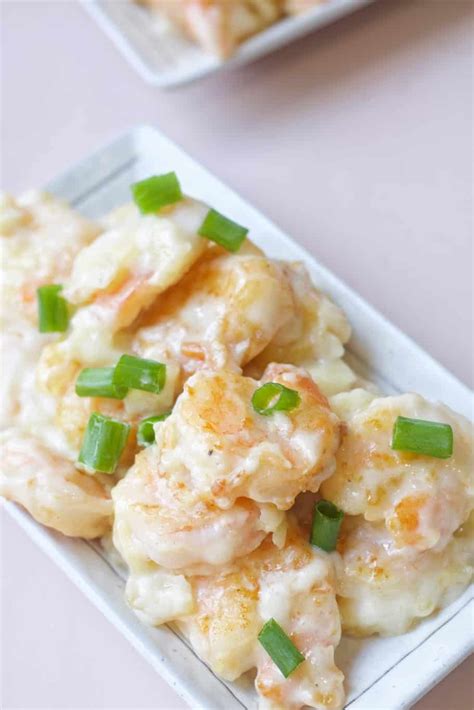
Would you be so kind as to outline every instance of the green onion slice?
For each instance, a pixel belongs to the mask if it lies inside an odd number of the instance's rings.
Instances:
[[[100,397],[116,399],[124,399],[128,391],[127,387],[116,385],[113,381],[114,371],[114,367],[106,367],[102,368],[87,368],[81,371],[76,381],[75,390],[76,394],[81,397]]]
[[[221,214],[214,209],[210,209],[197,233],[215,242],[226,249],[231,252],[237,252],[248,233],[248,229],[245,228]]]
[[[310,539],[311,544],[318,547],[327,552],[333,552],[336,548],[337,540],[341,524],[345,513],[341,510],[330,501],[322,500],[315,505],[314,511]]]
[[[94,412],[90,417],[84,437],[78,461],[86,467],[95,471],[109,474],[114,472],[124,448],[130,431],[130,425]]]
[[[277,666],[286,679],[305,659],[304,655],[299,651],[278,623],[272,618],[264,624],[258,636],[258,640]]]
[[[155,433],[153,425],[157,422],[162,422],[171,414],[171,410],[161,415],[147,417],[140,422],[137,431],[137,443],[141,446],[147,446],[152,445],[155,441]]]
[[[301,400],[299,393],[295,390],[290,389],[279,383],[272,382],[268,382],[256,390],[252,397],[252,405],[255,411],[260,414],[265,416],[273,414],[276,411],[291,411],[299,405]]]
[[[179,181],[174,171],[169,173],[151,177],[130,185],[134,200],[142,213],[153,213],[159,211],[162,207],[179,202],[183,197]]]
[[[113,382],[116,386],[146,391],[157,394],[163,389],[166,381],[166,365],[153,360],[145,359],[129,355],[122,355],[114,369]]]
[[[63,287],[60,285],[49,284],[38,288],[37,293],[39,328],[40,333],[60,332],[64,332],[68,329],[69,321],[68,306],[67,302],[60,294]]]
[[[408,451],[442,459],[451,457],[453,452],[453,431],[451,426],[446,424],[418,419],[414,419],[398,416],[394,424],[391,447],[395,450]]]

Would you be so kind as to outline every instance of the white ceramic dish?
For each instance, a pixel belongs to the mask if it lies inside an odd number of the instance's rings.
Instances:
[[[71,202],[78,210],[91,217],[98,216],[129,199],[129,184],[150,174],[176,170],[185,191],[210,203],[219,210],[251,228],[251,238],[271,256],[304,261],[315,283],[343,307],[353,325],[355,334],[350,343],[349,360],[361,374],[375,380],[386,392],[416,390],[429,398],[442,400],[458,411],[472,417],[472,394],[467,388],[348,288],[280,230],[183,152],[152,128],[140,126],[88,158],[49,185],[48,189]],[[215,676],[176,632],[166,627],[154,629],[142,625],[123,601],[123,578],[97,545],[76,539],[69,539],[39,525],[17,506],[6,502],[7,511],[157,670],[194,709],[227,710],[256,707],[255,695],[250,683],[225,683]],[[343,640],[337,654],[338,663],[346,674],[347,708],[354,710],[399,710],[408,708],[468,655],[472,648],[472,590],[468,590],[456,602],[406,635],[387,639]]]
[[[146,8],[139,6],[130,0],[82,0],[83,5],[145,81],[159,87],[172,87],[195,80],[225,67],[230,68],[248,63],[320,27],[324,26],[374,0],[330,0],[297,17],[283,19],[243,43],[231,60],[222,61],[206,53],[185,38],[170,30],[168,25]]]

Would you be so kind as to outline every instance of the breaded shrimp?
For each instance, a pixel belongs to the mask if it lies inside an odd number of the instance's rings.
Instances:
[[[352,515],[363,515],[368,521],[383,522],[398,547],[411,547],[419,551],[431,549],[440,551],[448,544],[454,531],[466,520],[474,506],[474,472],[473,427],[465,418],[441,404],[433,404],[414,394],[373,399],[367,406],[357,409],[347,421],[347,429],[337,456],[337,472],[322,486],[322,495]],[[450,458],[442,459],[391,449],[391,442],[394,423],[398,416],[402,416],[450,424],[454,434],[454,452]]]
[[[49,449],[32,435],[18,429],[7,429],[0,434],[1,452],[0,487],[0,495],[21,505],[39,522],[69,536],[89,538],[99,537],[111,529],[113,508],[110,496],[110,488],[115,479],[107,476],[90,476],[78,470],[69,460]]]

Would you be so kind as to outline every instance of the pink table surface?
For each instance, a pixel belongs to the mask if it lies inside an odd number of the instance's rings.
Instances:
[[[167,94],[145,85],[76,2],[4,2],[0,2],[2,15],[1,60],[2,145],[1,164],[3,189],[15,191],[42,184],[117,134],[138,123],[152,123],[266,213],[470,386],[473,381],[472,131],[472,2],[459,0],[385,0],[248,67]],[[24,534],[3,513],[1,529],[1,593],[0,701],[3,708],[112,708],[177,710],[186,706]],[[472,665],[467,661],[415,706],[417,710],[464,710],[473,707]]]

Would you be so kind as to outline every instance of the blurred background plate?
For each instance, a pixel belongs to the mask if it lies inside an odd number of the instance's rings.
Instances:
[[[230,60],[222,60],[207,53],[178,33],[172,30],[167,22],[158,15],[130,0],[81,0],[84,7],[146,82],[161,87],[171,87],[193,81],[223,68],[239,66],[252,61],[320,27],[324,26],[375,0],[329,0],[298,16],[284,18],[244,42]]]

